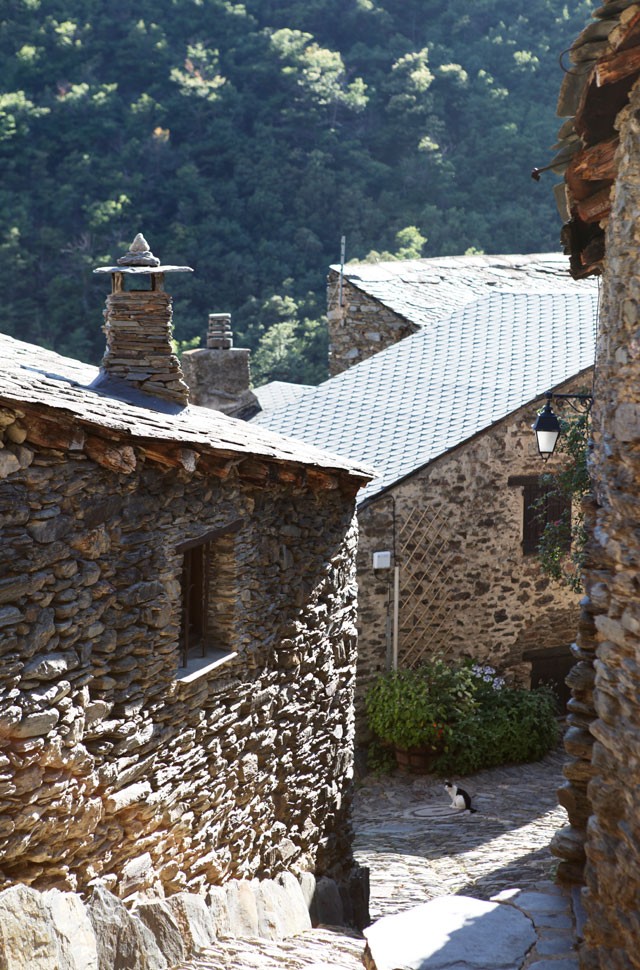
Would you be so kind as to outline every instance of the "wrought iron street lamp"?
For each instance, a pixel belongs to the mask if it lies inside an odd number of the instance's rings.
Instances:
[[[562,429],[558,418],[551,407],[552,398],[568,401],[573,410],[579,411],[580,407],[571,402],[581,402],[582,410],[588,413],[593,402],[593,396],[585,394],[559,394],[548,391],[546,394],[547,400],[543,409],[538,415],[532,427],[536,434],[538,449],[541,457],[545,462],[553,453]]]

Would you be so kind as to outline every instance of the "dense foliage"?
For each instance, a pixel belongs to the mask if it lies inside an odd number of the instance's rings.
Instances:
[[[365,702],[369,727],[380,740],[402,749],[421,747],[441,751],[449,744],[453,725],[474,710],[474,677],[469,665],[451,666],[438,657],[414,669],[402,669],[390,671],[378,677],[367,691]]]
[[[416,668],[387,672],[376,679],[367,692],[365,701],[369,726],[375,737],[384,744],[401,749],[423,749],[432,752],[433,772],[462,774],[502,764],[525,762],[540,759],[557,742],[558,732],[556,717],[557,700],[551,690],[545,687],[527,690],[507,686],[493,668],[468,662],[451,664],[437,657]],[[379,768],[384,766],[384,760],[374,748],[374,760]]]
[[[557,125],[553,110],[561,77],[558,57],[585,24],[594,5],[586,0],[437,0],[122,0],[116,7],[94,0],[2,0],[0,20],[0,257],[4,272],[1,330],[97,362],[104,342],[100,331],[101,286],[92,280],[91,268],[119,256],[140,229],[164,261],[193,265],[196,276],[171,280],[177,303],[177,339],[187,341],[205,330],[208,311],[231,311],[238,341],[260,350],[256,363],[258,375],[309,381],[324,377],[324,281],[328,263],[337,261],[341,235],[346,235],[348,259],[372,253],[458,254],[473,247],[488,252],[526,252],[557,248],[558,227],[549,182],[532,183],[529,169],[548,160]]]
[[[455,726],[450,744],[438,760],[436,768],[439,773],[463,774],[500,765],[523,763],[538,760],[550,751],[558,741],[557,700],[550,687],[539,687],[529,690],[506,687],[502,690],[487,692],[478,702],[475,712]]]

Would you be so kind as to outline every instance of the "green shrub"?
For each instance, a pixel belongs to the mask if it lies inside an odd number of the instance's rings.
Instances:
[[[526,689],[508,688],[492,667],[469,663],[448,664],[439,657],[417,668],[392,671],[380,676],[368,690],[365,699],[369,728],[383,744],[402,749],[423,748],[438,753],[433,768],[438,773],[466,773],[501,764],[538,760],[557,742],[556,699],[549,688]]]
[[[416,668],[391,671],[379,677],[367,691],[365,702],[369,725],[374,734],[384,742],[400,748],[427,747],[440,750],[448,744],[451,724],[473,709],[473,675],[470,668],[454,668],[437,658]]]
[[[448,747],[436,761],[437,772],[463,774],[504,764],[526,762],[541,759],[557,742],[556,697],[549,688],[540,687],[532,690],[505,688],[483,696],[482,701],[471,715],[460,720],[453,726]]]

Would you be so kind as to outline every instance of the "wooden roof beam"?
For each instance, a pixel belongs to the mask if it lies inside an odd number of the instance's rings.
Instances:
[[[640,46],[636,46],[608,55],[598,60],[595,70],[596,82],[598,88],[630,77],[640,72]]]
[[[619,143],[619,136],[615,137],[580,151],[575,154],[569,163],[567,169],[567,177],[575,177],[583,181],[613,180],[617,174],[615,162],[615,153]]]
[[[575,208],[581,220],[586,223],[600,222],[608,217],[611,209],[611,185],[607,185],[606,187],[600,190],[593,195],[577,203]]]

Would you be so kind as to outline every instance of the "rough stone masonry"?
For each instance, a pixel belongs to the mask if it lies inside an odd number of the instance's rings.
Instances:
[[[148,387],[129,344],[125,371],[114,375],[106,362],[99,380],[96,369],[2,336],[4,366],[0,379],[0,839],[0,890],[20,882],[36,888],[86,892],[97,883],[126,900],[139,892],[170,896],[185,889],[196,894],[234,879],[273,878],[283,873],[335,878],[349,898],[350,887],[366,887],[353,862],[350,816],[354,725],[353,704],[356,653],[355,494],[370,472],[222,415],[184,405],[180,387],[170,404],[139,392],[153,388],[171,353],[166,333]],[[139,322],[135,310],[153,295],[169,308],[160,277],[175,268],[158,266],[142,236],[135,238],[131,265],[111,267],[118,318]],[[200,585],[201,639],[209,653],[193,664],[186,651],[196,573],[206,558],[205,581]]]
[[[594,418],[594,453],[592,465],[596,503],[587,587],[597,635],[593,705],[596,717],[589,726],[594,740],[588,790],[591,812],[586,835],[586,907],[588,914],[585,936],[590,948],[581,956],[584,970],[628,970],[640,967],[640,915],[637,902],[640,889],[640,818],[637,794],[640,781],[640,732],[638,728],[638,685],[640,681],[640,602],[638,596],[640,549],[638,491],[640,483],[640,406],[638,392],[640,377],[640,286],[637,224],[640,200],[640,85],[636,82],[627,107],[619,114],[616,125],[620,132],[620,146],[617,153],[618,172],[607,233]]]
[[[353,502],[346,503],[338,489],[317,496],[294,484],[257,488],[236,475],[222,481],[143,463],[133,474],[115,474],[95,464],[82,451],[67,454],[30,444],[30,421],[5,407],[1,409],[0,547],[0,660],[4,692],[0,712],[0,887],[17,881],[43,888],[82,889],[99,875],[122,896],[158,884],[168,893],[222,882],[231,877],[271,876],[285,870],[340,874],[351,862],[349,809],[353,727],[352,703],[355,665],[355,599]],[[179,680],[178,657],[181,558],[176,548],[186,537],[239,518],[244,522],[234,541],[237,582],[230,648],[235,652],[222,667],[189,683]]]

